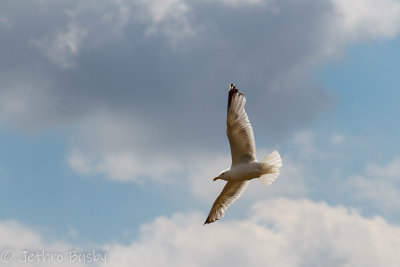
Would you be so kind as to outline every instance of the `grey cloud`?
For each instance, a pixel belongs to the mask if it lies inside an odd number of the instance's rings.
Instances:
[[[330,56],[335,49],[332,33],[339,32],[334,5],[331,1],[247,1],[220,2],[196,1],[92,1],[46,1],[23,3],[19,1],[3,1],[0,5],[9,23],[7,29],[1,29],[0,96],[7,96],[7,101],[24,103],[17,113],[9,105],[0,109],[0,124],[20,130],[45,129],[67,124],[77,138],[82,130],[89,131],[85,124],[89,118],[99,124],[108,117],[123,118],[131,127],[124,141],[126,149],[146,154],[161,150],[212,149],[226,148],[226,141],[223,135],[227,86],[232,82],[243,90],[248,100],[247,110],[257,135],[274,142],[292,130],[310,121],[332,104],[329,95],[323,87],[311,79],[311,71]],[[142,125],[138,120],[148,125],[141,130],[154,138],[131,139]],[[100,125],[88,136],[106,135]],[[336,48],[340,50],[344,42],[340,40]],[[112,135],[99,140],[112,140]],[[26,90],[32,93],[32,97],[27,97]],[[106,147],[103,141],[98,147]],[[98,114],[108,114],[105,118]],[[143,151],[139,146],[147,147]]]
[[[246,93],[257,111],[252,116],[268,125],[272,122],[278,126],[278,133],[294,124],[307,120],[326,106],[328,99],[325,91],[315,85],[304,82],[303,77],[293,78],[292,71],[304,62],[306,73],[310,56],[319,44],[315,38],[319,21],[330,5],[315,5],[312,0],[296,8],[289,3],[284,4],[278,14],[262,8],[253,7],[243,10],[218,4],[214,5],[197,2],[191,5],[189,26],[195,28],[196,35],[183,40],[176,46],[172,46],[166,36],[158,34],[146,35],[147,31],[153,26],[139,19],[132,6],[126,6],[126,18],[121,21],[113,20],[122,7],[114,2],[92,2],[86,6],[73,2],[54,4],[45,1],[44,4],[31,4],[23,15],[10,12],[11,31],[2,33],[5,37],[2,63],[3,77],[2,92],[10,87],[20,90],[14,80],[22,80],[39,92],[44,90],[52,101],[45,105],[41,103],[31,103],[26,115],[30,117],[31,127],[59,121],[69,121],[99,106],[131,113],[157,123],[168,120],[166,131],[177,134],[175,130],[187,125],[193,133],[201,131],[197,120],[204,121],[222,113],[227,85],[231,82],[237,83]],[[320,12],[305,16],[311,5]],[[17,4],[7,3],[2,9],[16,9]],[[210,126],[220,125],[221,119],[209,122]],[[12,121],[19,127],[19,117],[11,117]],[[84,40],[72,43],[86,32]],[[71,66],[73,61],[75,68],[66,70],[61,67]],[[269,114],[279,114],[278,120]],[[48,114],[38,118],[37,114]],[[314,34],[306,34],[311,29]]]

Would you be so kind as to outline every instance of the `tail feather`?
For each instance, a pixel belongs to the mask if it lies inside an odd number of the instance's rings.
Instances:
[[[262,175],[258,178],[267,186],[271,184],[271,183],[275,181],[280,172],[279,169],[282,165],[282,163],[280,155],[277,151],[273,151],[272,153],[262,160],[260,161],[262,169]]]

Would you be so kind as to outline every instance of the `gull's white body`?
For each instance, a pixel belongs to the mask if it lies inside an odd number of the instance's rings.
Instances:
[[[253,131],[246,112],[245,113],[244,106],[246,101],[244,96],[231,84],[229,91],[227,118],[227,126],[226,131],[229,141],[231,150],[232,162],[231,168],[220,173],[214,180],[220,179],[228,181],[218,197],[215,201],[207,218],[205,224],[213,222],[223,217],[226,209],[230,205],[242,195],[251,179],[258,178],[266,185],[271,184],[279,174],[279,169],[282,165],[281,159],[279,153],[275,151],[261,161],[257,161],[256,156],[255,144]]]
[[[240,164],[233,166],[228,170],[224,172],[227,178],[220,178],[220,179],[228,181],[242,181],[260,177],[262,168],[260,163],[255,161],[253,162],[252,162]]]

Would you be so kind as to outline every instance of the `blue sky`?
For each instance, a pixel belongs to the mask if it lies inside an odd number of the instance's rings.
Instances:
[[[9,266],[27,265],[18,262],[18,251],[55,251],[66,255],[72,247],[84,251],[95,249],[105,251],[109,257],[107,263],[97,262],[99,266],[160,266],[166,262],[172,266],[321,266],[398,266],[400,259],[394,249],[400,245],[393,237],[400,234],[400,157],[398,146],[400,105],[399,81],[400,3],[394,0],[351,0],[297,1],[229,0],[207,1],[172,0],[164,1],[45,1],[4,1],[0,5],[0,198],[2,205],[0,216],[0,252],[10,249],[16,253]],[[222,220],[207,226],[201,226],[224,182],[212,182],[212,177],[230,165],[229,145],[225,135],[227,89],[234,82],[247,98],[246,110],[253,125],[259,159],[276,149],[282,154],[283,165],[280,177],[268,188],[254,180],[244,195],[230,207]],[[32,266],[54,266],[55,262],[31,262]],[[86,262],[72,263],[66,260],[60,264],[86,266]]]

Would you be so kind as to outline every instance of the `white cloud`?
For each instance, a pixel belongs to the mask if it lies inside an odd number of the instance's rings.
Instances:
[[[8,266],[14,267],[31,266],[69,266],[72,264],[75,266],[88,266],[82,262],[70,261],[75,259],[70,257],[70,251],[76,251],[80,253],[87,253],[89,252],[73,245],[58,241],[54,241],[50,242],[45,240],[41,234],[30,227],[14,221],[2,221],[0,224],[0,234],[1,238],[0,243],[0,262]],[[96,252],[101,252],[98,248],[94,248]]]
[[[351,192],[354,198],[368,203],[384,212],[396,210],[400,210],[400,189],[396,186],[394,181],[388,180],[384,178],[376,176],[375,177],[355,176],[350,176],[348,186],[353,189]]]
[[[385,166],[381,166],[376,164],[367,164],[366,169],[368,173],[372,176],[393,178],[397,178],[400,177],[400,158],[395,157],[392,161]]]
[[[139,182],[148,179],[155,181],[165,180],[172,174],[184,170],[186,165],[183,163],[188,161],[179,153],[166,150],[162,147],[156,151],[152,149],[148,149],[148,146],[156,146],[159,141],[155,135],[157,129],[140,119],[131,116],[122,112],[111,113],[101,110],[82,118],[80,123],[71,139],[73,146],[67,156],[67,162],[71,169],[82,175],[105,175],[106,178],[118,181],[135,181]]]
[[[359,200],[368,202],[379,209],[384,212],[396,211],[400,210],[400,158],[395,158],[385,166],[381,166],[374,164],[368,164],[364,175],[354,175],[349,178],[348,186],[351,188],[351,193],[353,197]]]
[[[340,134],[336,133],[338,134],[332,134],[330,140],[331,143],[335,145],[337,145],[341,144],[345,142],[345,138],[344,135]]]
[[[67,27],[68,29],[65,31],[58,32],[55,37],[46,37],[42,40],[32,39],[30,43],[34,45],[40,50],[54,63],[59,66],[63,68],[70,68],[74,65],[74,61],[76,57],[77,57],[83,41],[87,34],[86,30],[81,27],[75,23],[69,23]]]
[[[357,211],[340,206],[330,206],[323,202],[316,203],[306,199],[291,200],[283,198],[260,201],[250,209],[247,216],[239,220],[229,220],[225,219],[203,227],[202,223],[206,214],[197,212],[185,213],[177,213],[170,217],[159,217],[152,221],[141,226],[139,236],[129,244],[113,243],[102,246],[107,256],[107,261],[103,266],[161,266],[165,265],[178,266],[318,266],[399,266],[400,256],[397,252],[400,242],[399,238],[392,238],[400,235],[400,227],[389,223],[379,216],[367,218],[360,215]],[[0,225],[0,253],[10,249],[14,254],[14,258],[6,266],[70,266],[68,254],[71,250],[88,251],[60,241],[46,241],[40,233],[29,227],[13,221],[2,221]],[[17,262],[22,256],[21,251],[53,253],[63,255],[64,259],[61,263],[53,262],[30,264]],[[85,266],[85,263],[74,263],[74,266]],[[76,235],[75,231],[71,230],[70,235]]]
[[[174,46],[188,37],[193,37],[196,33],[194,28],[190,20],[191,8],[189,4],[184,0],[140,0],[144,13],[137,13],[137,15],[141,17],[142,20],[148,23],[148,28],[146,32],[148,36],[155,35],[160,32],[165,35]]]
[[[392,237],[400,235],[400,227],[390,224],[380,217],[364,218],[355,211],[340,207],[333,207],[323,203],[315,203],[308,200],[299,200],[277,199],[259,202],[251,210],[248,217],[240,221],[232,220],[226,220],[209,225],[202,226],[204,215],[197,213],[182,213],[176,214],[170,218],[160,217],[152,222],[141,226],[140,238],[128,245],[114,244],[107,247],[110,260],[106,266],[161,266],[166,264],[172,266],[331,266],[398,266],[400,262],[400,255],[396,252],[400,244],[400,240]]]
[[[350,1],[342,0],[331,0],[336,9],[339,26],[351,41],[357,40],[359,38],[363,39],[368,38],[393,37],[400,31],[400,2],[393,0],[354,0]]]
[[[359,42],[381,38],[391,38],[398,34],[400,30],[400,3],[395,0],[356,0],[352,1],[340,0],[330,0],[333,8],[333,13],[326,17],[327,29],[322,35],[323,37],[320,49],[317,54],[322,60],[340,54],[347,45]]]
[[[333,159],[337,160],[344,157],[342,155],[328,151],[325,149],[321,149],[320,144],[317,143],[319,137],[315,131],[311,130],[302,130],[294,133],[293,137],[292,146],[296,151],[299,158],[306,160],[312,159],[319,160]],[[329,140],[323,140],[334,144],[338,144],[344,141],[344,136],[340,135],[332,135]]]
[[[124,152],[98,154],[94,155],[86,154],[80,151],[74,150],[68,158],[68,163],[73,170],[81,174],[88,175],[106,175],[109,179],[119,181],[137,181],[146,178],[150,178],[154,180],[165,180],[168,176],[177,171],[181,170],[177,161],[167,155],[155,155],[148,157],[142,157],[133,153],[128,151]]]
[[[79,151],[74,151],[69,153],[71,154],[69,155],[67,160],[69,165],[71,169],[78,173],[86,175],[96,174],[96,169],[94,165],[96,164],[95,159],[90,155],[86,155],[83,153]]]

